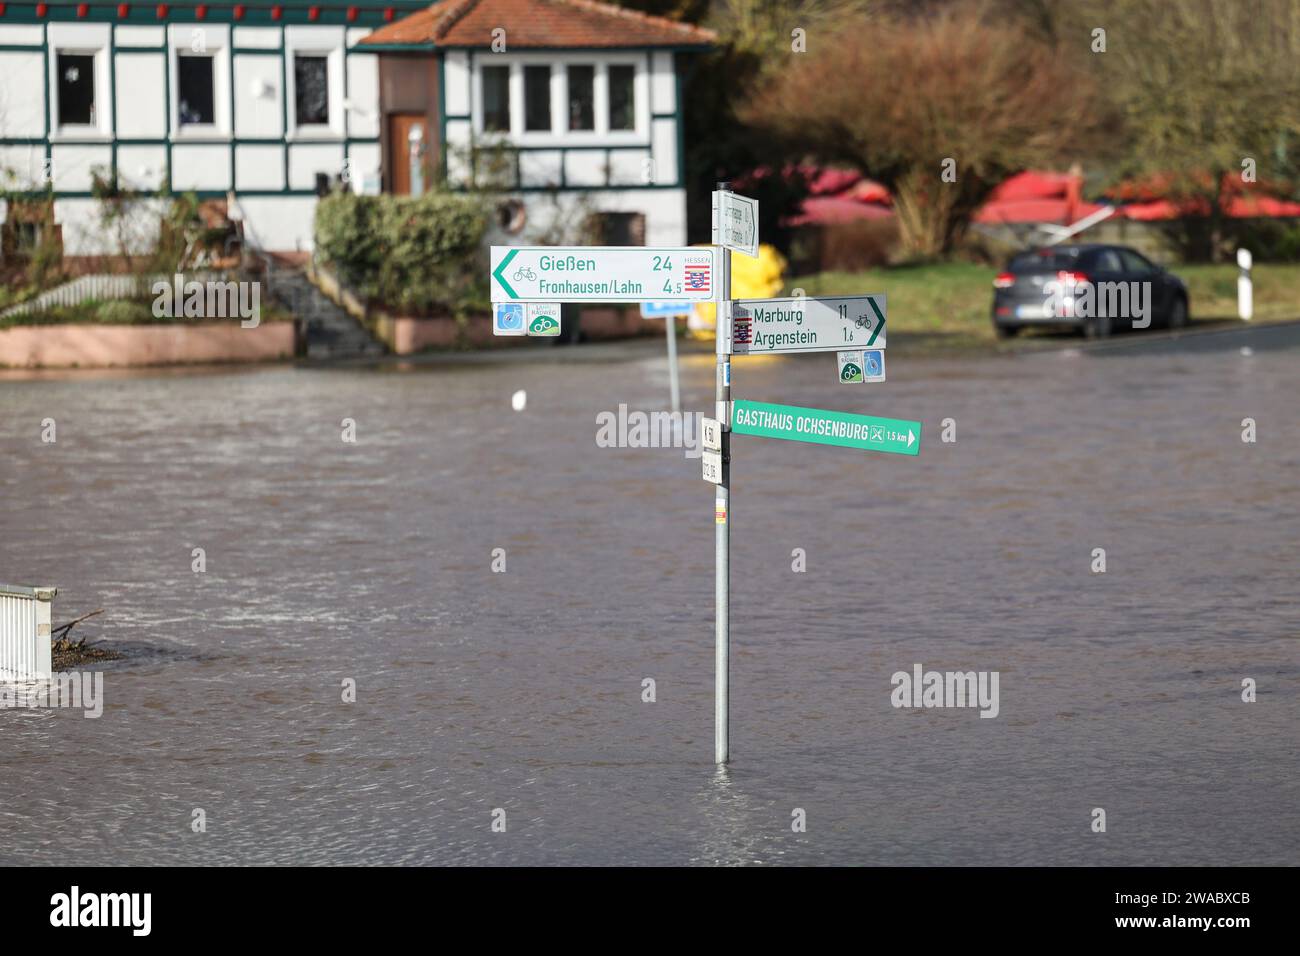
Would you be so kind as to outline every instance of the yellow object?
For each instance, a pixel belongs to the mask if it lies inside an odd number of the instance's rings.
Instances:
[[[777,295],[783,288],[787,261],[775,247],[762,243],[757,259],[740,252],[731,250],[731,298],[736,299],[768,298]],[[694,305],[694,310],[687,322],[688,335],[697,339],[711,340],[715,337],[716,319],[716,307],[714,302],[699,302]]]

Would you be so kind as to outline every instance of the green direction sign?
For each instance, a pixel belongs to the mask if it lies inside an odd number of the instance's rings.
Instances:
[[[491,301],[582,302],[709,301],[715,294],[713,250],[707,248],[603,247],[492,247],[490,254]]]
[[[863,449],[873,451],[915,456],[919,454],[922,423],[832,411],[738,400],[734,402],[732,429],[735,433]]]
[[[747,300],[736,300],[733,304],[732,331],[732,350],[734,354],[780,353],[882,349],[886,348],[886,297],[882,294],[834,297],[795,297]]]

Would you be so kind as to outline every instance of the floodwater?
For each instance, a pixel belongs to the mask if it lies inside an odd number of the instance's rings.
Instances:
[[[668,385],[658,344],[413,367],[224,369],[201,373],[71,374],[0,380],[0,581],[59,586],[55,624],[102,606],[85,631],[128,655],[105,666],[103,717],[62,709],[0,710],[0,862],[7,864],[712,864],[1300,864],[1300,334],[1296,327],[997,359],[890,359],[888,385],[839,386],[832,356],[736,360],[733,397],[923,420],[918,459],[738,435],[734,445],[731,767],[713,767],[713,492],[681,450],[598,448],[598,412],[663,409]],[[999,672],[999,716],[984,720],[977,709],[894,709],[892,673],[924,669]],[[683,357],[686,407],[712,409],[711,355]],[[56,420],[57,442],[40,442],[44,418]],[[356,444],[341,441],[343,418],[356,420]],[[943,419],[956,420],[956,443],[940,441]],[[506,549],[506,573],[492,573],[493,549]],[[1094,807],[1106,810],[1106,833],[1092,833]],[[1092,573],[1093,549],[1105,548],[1106,573]],[[1257,443],[1240,440],[1246,417],[1256,420]],[[207,571],[193,572],[192,548],[204,548]],[[1244,678],[1257,682],[1257,701],[1242,702]],[[794,809],[806,811],[807,832],[792,832]],[[344,680],[356,680],[356,703],[342,702]],[[506,832],[492,832],[493,809],[505,810]],[[806,553],[806,572],[792,572],[793,549]]]

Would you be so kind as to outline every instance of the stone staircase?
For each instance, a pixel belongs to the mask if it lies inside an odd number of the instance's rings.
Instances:
[[[301,271],[276,271],[273,287],[274,297],[302,321],[305,334],[307,358],[324,360],[371,357],[383,355],[386,349],[355,319],[318,290]]]

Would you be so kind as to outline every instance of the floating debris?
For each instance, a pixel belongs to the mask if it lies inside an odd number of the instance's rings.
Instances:
[[[98,644],[87,644],[84,637],[79,641],[72,641],[69,636],[76,625],[96,615],[104,613],[104,609],[100,608],[53,629],[51,635],[55,638],[52,643],[52,668],[55,672],[66,670],[86,663],[121,659],[123,655],[113,650],[98,647]]]
[[[100,647],[96,644],[88,644],[60,639],[52,644],[52,669],[57,672],[67,670],[88,663],[123,659],[123,655],[117,651]]]

